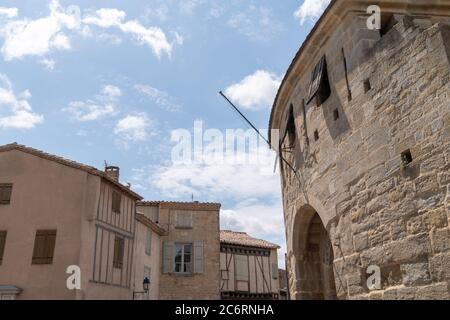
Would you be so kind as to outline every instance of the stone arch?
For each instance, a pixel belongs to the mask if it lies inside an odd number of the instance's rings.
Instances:
[[[321,218],[315,209],[309,205],[304,205],[296,212],[292,233],[292,248],[295,259],[295,279],[293,297],[297,299],[336,299],[336,291],[333,264],[334,256],[330,238],[328,233]]]

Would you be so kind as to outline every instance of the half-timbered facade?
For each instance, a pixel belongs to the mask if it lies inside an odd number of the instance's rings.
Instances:
[[[279,246],[263,240],[253,238],[243,232],[235,232],[223,229],[220,233],[220,255],[221,295],[222,299],[229,299],[233,300],[242,299],[279,299],[279,278],[277,258],[277,250]]]

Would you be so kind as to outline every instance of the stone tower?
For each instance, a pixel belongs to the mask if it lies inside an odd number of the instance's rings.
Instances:
[[[270,143],[285,158],[280,167],[288,251],[288,271],[291,297],[300,299],[450,299],[450,273],[450,0],[393,0],[379,1],[357,0],[334,0],[329,6],[306,39],[287,71],[274,102],[269,127],[280,130],[280,139]],[[367,9],[373,3],[381,9],[381,29],[369,29]]]

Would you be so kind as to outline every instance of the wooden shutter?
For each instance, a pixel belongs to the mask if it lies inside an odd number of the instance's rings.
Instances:
[[[163,244],[163,273],[169,273],[173,272],[174,266],[173,268],[174,260],[174,243],[170,241],[164,241]]]
[[[123,265],[124,247],[124,239],[120,237],[116,236],[115,238],[114,247],[113,263],[113,267],[118,269],[122,269]]]
[[[10,204],[10,202],[12,191],[12,184],[0,184],[0,204]]]
[[[249,273],[248,256],[244,255],[235,255],[234,258],[235,258],[235,262],[236,270],[235,269],[236,280],[241,281],[248,281],[249,279]]]
[[[307,103],[310,103],[313,98],[316,97],[318,98],[318,103],[321,104],[329,97],[330,93],[330,89],[328,77],[327,67],[326,60],[325,56],[323,56],[314,69],[311,76],[311,80],[309,88],[309,93]]]
[[[120,213],[121,211],[121,194],[115,191],[113,191],[112,194],[112,211],[116,213]]]
[[[201,241],[196,241],[198,242],[194,242],[194,253],[193,251],[194,257],[194,273],[198,274],[202,274],[204,271],[204,261],[203,242]]]
[[[152,231],[149,227],[147,230],[146,239],[145,248],[145,252],[147,255],[151,255],[152,237]]]
[[[0,231],[0,266],[2,263],[3,257],[5,245],[6,241],[7,231]]]
[[[33,251],[32,264],[52,264],[53,260],[56,240],[56,230],[37,230],[35,240],[34,247]]]
[[[274,279],[278,279],[279,275],[278,268],[278,264],[276,263],[272,263],[272,278]]]
[[[176,227],[181,228],[192,228],[193,225],[192,220],[192,213],[188,212],[177,212],[176,215]]]

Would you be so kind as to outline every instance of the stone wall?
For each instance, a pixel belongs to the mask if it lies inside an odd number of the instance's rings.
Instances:
[[[208,300],[220,298],[220,256],[219,221],[219,208],[213,210],[206,205],[184,205],[180,204],[178,207],[172,206],[160,207],[160,224],[167,230],[167,234],[161,237],[163,243],[169,241],[175,243],[188,243],[192,244],[199,241],[203,243],[203,272],[199,273],[181,274],[177,274],[173,272],[164,273],[164,271],[160,274],[159,287],[159,299],[194,300],[204,299]],[[192,228],[176,228],[176,215],[181,212],[191,213],[192,217]],[[195,210],[195,206],[200,207]],[[204,206],[203,210],[200,206]],[[164,250],[160,254],[164,254]]]
[[[346,17],[322,47],[318,60],[322,54],[326,55],[332,96],[322,105],[317,106],[314,101],[302,108],[314,65],[309,66],[308,72],[298,74],[292,95],[287,99],[294,108],[296,131],[294,152],[283,154],[298,170],[296,175],[285,165],[281,166],[285,217],[288,245],[290,289],[292,298],[305,297],[305,278],[308,274],[299,267],[305,259],[305,236],[315,211],[320,216],[331,241],[334,257],[334,274],[337,297],[341,299],[449,299],[450,277],[450,72],[450,26],[429,19],[395,15],[397,23],[383,38],[377,31],[369,31],[365,25],[367,17],[354,14]],[[372,265],[380,266],[382,285],[381,290],[369,290],[366,285],[367,268]],[[402,153],[409,155],[413,158],[411,163],[402,162]],[[346,57],[349,87],[346,80],[343,56]],[[292,74],[299,72],[293,67]],[[348,99],[348,88],[352,98]]]

